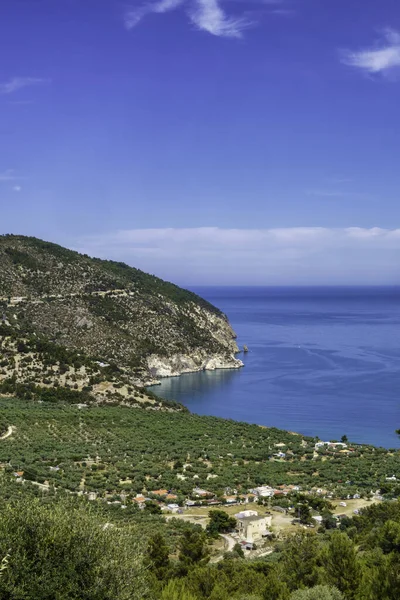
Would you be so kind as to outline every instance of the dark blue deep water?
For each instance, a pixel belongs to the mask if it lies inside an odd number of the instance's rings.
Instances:
[[[250,352],[239,356],[246,363],[242,370],[205,372],[164,379],[161,386],[153,389],[162,396],[182,402],[194,413],[213,415],[295,431],[325,439],[339,439],[344,433],[353,441],[389,447],[400,447],[400,441],[394,430],[400,428],[400,288],[209,288],[192,289],[225,312],[237,334],[239,346],[248,345]]]

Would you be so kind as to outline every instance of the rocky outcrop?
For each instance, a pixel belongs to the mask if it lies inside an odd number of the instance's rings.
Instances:
[[[189,310],[198,330],[210,335],[215,342],[215,351],[211,351],[204,348],[198,348],[192,351],[179,353],[174,353],[169,356],[161,356],[157,354],[153,354],[147,358],[147,366],[151,377],[155,379],[165,377],[178,376],[185,373],[196,372],[204,370],[229,369],[236,369],[244,366],[243,362],[234,356],[240,351],[235,341],[236,335],[225,315],[213,313],[191,302]]]
[[[178,376],[185,373],[196,372],[205,370],[228,369],[236,369],[243,366],[243,362],[232,355],[224,355],[206,356],[202,351],[191,355],[177,354],[170,357],[162,357],[155,355],[150,356],[147,361],[149,372],[153,378],[152,383],[159,378]]]

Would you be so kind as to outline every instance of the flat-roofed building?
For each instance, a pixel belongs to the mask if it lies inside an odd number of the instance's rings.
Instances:
[[[237,523],[237,530],[241,538],[249,542],[259,539],[268,535],[272,522],[272,516],[265,515],[267,516],[249,516],[238,518]]]

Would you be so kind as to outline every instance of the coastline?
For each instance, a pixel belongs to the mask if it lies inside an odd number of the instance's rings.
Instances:
[[[175,378],[185,374],[191,374],[206,371],[229,370],[237,370],[245,367],[244,363],[233,354],[228,356],[219,355],[205,356],[200,352],[193,354],[178,354],[171,357],[162,357],[155,355],[148,358],[148,367],[150,372],[155,378],[144,384],[145,387],[161,385],[161,379],[170,378]]]

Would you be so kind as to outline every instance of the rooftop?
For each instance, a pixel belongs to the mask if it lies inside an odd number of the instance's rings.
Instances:
[[[239,518],[238,520],[247,522],[252,521],[260,521],[265,519],[268,518],[268,515],[263,515],[265,516],[250,516]]]

